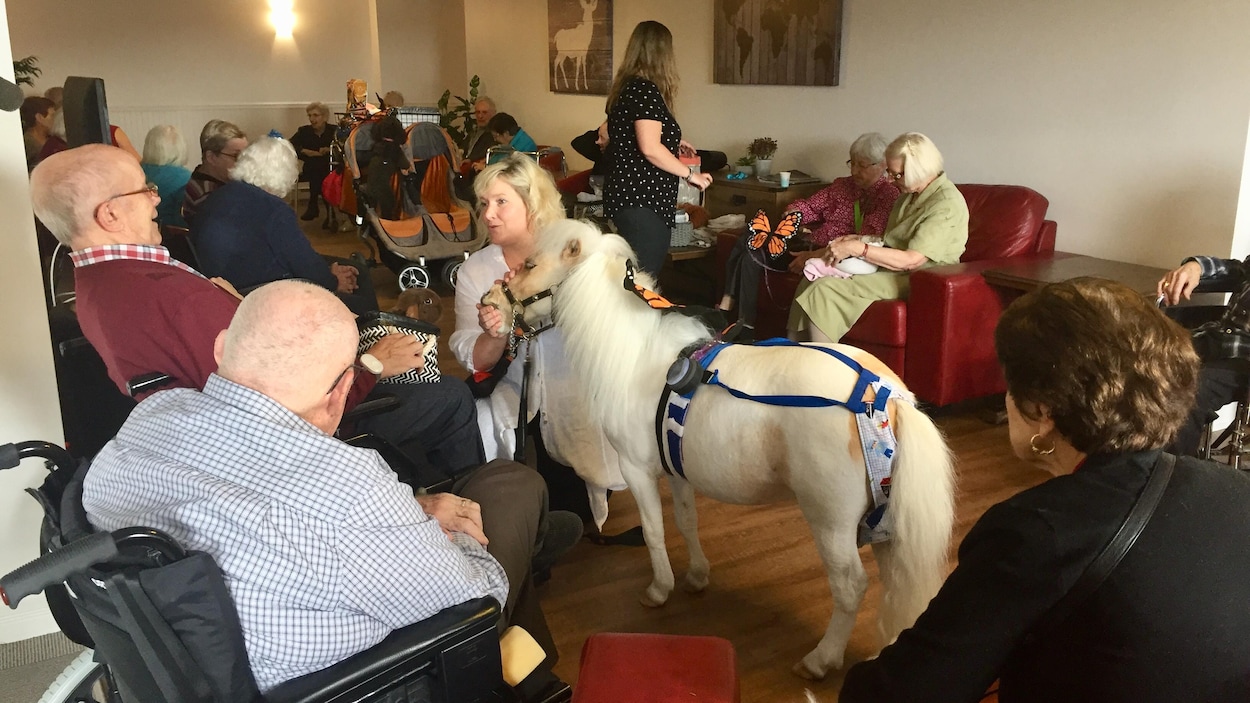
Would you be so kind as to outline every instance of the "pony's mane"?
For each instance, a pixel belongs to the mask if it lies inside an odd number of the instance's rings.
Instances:
[[[570,364],[583,383],[584,392],[596,420],[605,426],[616,418],[636,417],[630,406],[637,404],[649,406],[659,401],[644,389],[662,386],[665,372],[683,346],[710,335],[706,327],[697,320],[679,315],[661,315],[624,287],[625,260],[634,258],[632,250],[621,236],[601,233],[588,224],[573,221],[576,226],[556,226],[547,229],[540,247],[555,257],[575,237],[581,244],[580,261],[559,285],[554,296],[554,320],[564,332],[565,347]],[[639,271],[634,278],[643,287],[653,288],[653,277]]]

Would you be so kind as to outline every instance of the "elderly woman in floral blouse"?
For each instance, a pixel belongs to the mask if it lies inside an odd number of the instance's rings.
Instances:
[[[900,191],[885,174],[885,151],[888,143],[881,134],[873,132],[861,135],[851,144],[847,163],[852,175],[836,179],[831,185],[808,198],[791,203],[786,212],[801,212],[803,224],[811,231],[804,237],[813,245],[809,251],[796,251],[789,265],[789,271],[800,274],[807,260],[826,253],[826,246],[835,239],[850,235],[879,236],[884,232],[890,211]],[[725,294],[717,308],[731,311],[737,302],[739,309],[738,321],[743,327],[753,329],[756,317],[757,297],[761,265],[746,253],[746,237],[742,237],[730,255],[727,265]]]

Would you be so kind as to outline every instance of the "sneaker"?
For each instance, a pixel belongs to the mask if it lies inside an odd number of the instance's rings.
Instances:
[[[583,520],[573,512],[557,510],[548,512],[546,523],[546,531],[541,540],[540,545],[532,560],[532,568],[535,573],[547,572],[554,563],[580,541],[583,534]]]

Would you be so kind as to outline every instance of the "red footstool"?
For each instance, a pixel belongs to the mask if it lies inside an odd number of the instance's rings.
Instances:
[[[588,638],[582,650],[579,675],[572,703],[738,703],[739,695],[735,653],[731,642],[718,637],[623,633],[597,633]]]

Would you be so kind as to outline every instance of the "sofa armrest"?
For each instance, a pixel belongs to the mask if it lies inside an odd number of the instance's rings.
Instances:
[[[994,330],[1003,308],[1021,293],[992,286],[982,277],[982,271],[1021,260],[1013,257],[935,267],[916,271],[910,275],[905,381],[918,398],[934,405],[940,406],[1005,391],[1005,383],[998,365],[993,338]]]
[[[496,624],[500,616],[499,604],[492,598],[485,597],[450,607],[424,620],[396,630],[375,646],[324,669],[283,683],[265,694],[265,702],[273,703],[343,702],[361,700],[373,693],[389,689],[412,676],[427,670],[442,678],[440,689],[445,691],[447,700],[473,700],[504,688]]]

